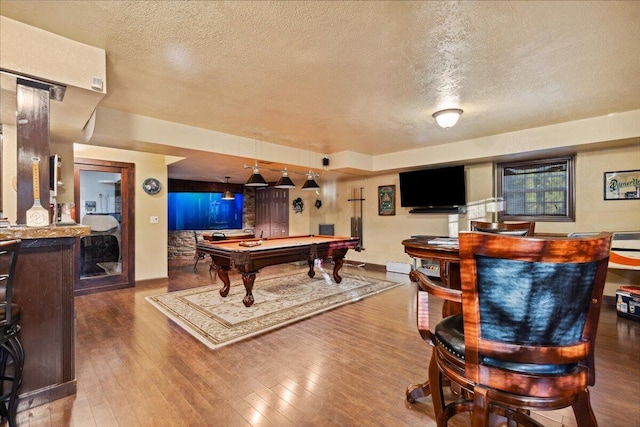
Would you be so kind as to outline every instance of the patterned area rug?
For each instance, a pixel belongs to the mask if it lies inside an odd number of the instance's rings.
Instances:
[[[245,307],[242,302],[245,292],[241,280],[233,281],[228,297],[222,298],[219,294],[220,285],[215,285],[174,292],[155,296],[145,297],[149,302],[187,331],[208,346],[213,349],[268,331],[334,308],[395,287],[401,284],[342,273],[343,281],[337,285],[327,272],[316,269],[316,276],[312,279],[308,277],[305,269],[294,274],[290,273],[263,278],[257,275],[253,291],[255,302],[251,307]]]

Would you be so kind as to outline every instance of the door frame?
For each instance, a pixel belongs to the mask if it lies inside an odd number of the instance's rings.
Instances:
[[[121,173],[121,244],[122,274],[79,278],[75,286],[74,295],[82,295],[97,292],[135,286],[135,191],[134,185],[135,181],[135,164],[129,163],[83,158],[74,158],[74,195],[76,222],[80,223],[82,218],[78,218],[80,214],[80,170],[115,173]],[[80,272],[80,257],[78,244],[78,252],[76,264]]]

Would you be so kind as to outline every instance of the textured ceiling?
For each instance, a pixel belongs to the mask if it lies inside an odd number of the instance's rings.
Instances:
[[[375,155],[632,110],[640,109],[640,2],[509,1],[351,2],[134,1],[0,1],[0,14],[80,42],[105,49],[107,56],[107,94],[99,106],[328,154],[345,150]],[[430,115],[438,109],[459,107],[465,111],[458,125],[446,131],[438,128]]]

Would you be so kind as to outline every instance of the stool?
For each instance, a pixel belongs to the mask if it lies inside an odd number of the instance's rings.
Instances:
[[[18,400],[18,391],[22,381],[22,373],[24,365],[24,350],[19,339],[21,307],[12,303],[13,282],[21,240],[0,241],[0,394],[0,414],[3,419],[7,419],[10,427],[16,427],[16,416]]]

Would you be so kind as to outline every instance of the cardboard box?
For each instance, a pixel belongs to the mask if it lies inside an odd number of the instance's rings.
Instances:
[[[616,291],[616,309],[618,316],[640,321],[640,287],[636,286],[624,286]]]

